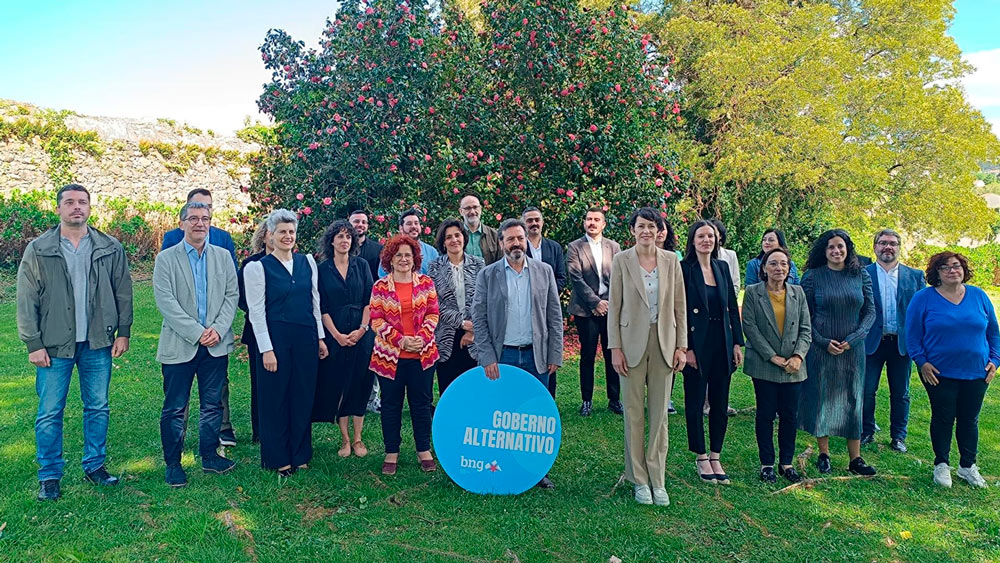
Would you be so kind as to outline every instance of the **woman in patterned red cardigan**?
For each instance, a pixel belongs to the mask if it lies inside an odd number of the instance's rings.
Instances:
[[[378,375],[382,394],[381,423],[386,454],[382,468],[383,475],[395,475],[401,442],[401,421],[404,396],[408,394],[413,432],[418,457],[422,471],[436,471],[436,464],[430,451],[432,394],[434,366],[439,357],[434,335],[439,316],[437,294],[432,279],[418,272],[421,265],[420,245],[410,236],[397,234],[386,243],[380,255],[381,267],[389,273],[374,284],[370,303],[371,325],[376,338],[369,368]]]

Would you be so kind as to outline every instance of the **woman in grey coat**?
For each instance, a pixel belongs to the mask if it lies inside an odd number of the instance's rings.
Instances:
[[[787,249],[778,247],[770,250],[762,257],[759,275],[762,282],[746,287],[743,304],[743,327],[747,341],[744,372],[752,378],[756,397],[756,415],[755,428],[761,466],[760,480],[775,483],[773,430],[775,415],[780,414],[778,436],[780,455],[778,473],[794,484],[802,479],[792,466],[797,428],[798,404],[802,383],[807,377],[807,367],[803,364],[812,340],[810,316],[804,291],[800,286],[788,284],[791,260]]]
[[[846,437],[850,457],[849,472],[860,475],[874,475],[876,471],[860,457],[865,356],[864,340],[876,317],[870,275],[861,266],[849,235],[844,230],[834,229],[822,234],[811,250],[802,284],[808,302],[812,324],[812,344],[807,360],[809,377],[803,386],[799,411],[800,428],[816,436],[820,453],[817,464],[820,473],[830,473],[832,469],[829,454],[829,436]]]
[[[485,265],[484,260],[464,252],[470,236],[461,221],[453,219],[440,224],[436,238],[436,246],[441,254],[429,263],[428,274],[434,282],[437,291],[440,311],[435,336],[440,355],[437,367],[439,393],[443,395],[447,388],[458,376],[477,365],[472,355],[473,331],[471,316],[471,309],[478,273]]]

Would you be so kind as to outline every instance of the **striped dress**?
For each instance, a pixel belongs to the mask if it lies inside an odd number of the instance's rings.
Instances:
[[[870,275],[863,268],[857,274],[846,270],[836,271],[823,266],[805,272],[801,284],[806,296],[812,323],[812,343],[806,360],[809,377],[803,382],[799,407],[799,421],[801,429],[817,437],[837,436],[852,439],[860,439],[862,430],[862,423],[865,351],[864,340],[875,319],[875,312]],[[831,355],[827,349],[831,339],[850,343],[850,349],[839,355]]]

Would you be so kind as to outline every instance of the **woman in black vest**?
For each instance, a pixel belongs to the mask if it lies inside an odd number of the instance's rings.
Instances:
[[[728,422],[728,403],[731,375],[742,362],[743,333],[736,295],[728,264],[718,258],[718,240],[716,228],[709,221],[699,220],[689,228],[685,257],[680,264],[684,277],[687,306],[688,343],[687,364],[683,371],[686,419],[689,450],[696,454],[696,467],[699,477],[706,482],[725,484],[731,483],[720,462],[720,456]],[[709,421],[710,447],[706,452],[702,408],[706,387],[710,406]]]
[[[261,450],[261,463],[264,468],[275,470],[283,477],[306,467],[312,456],[311,431],[311,415],[315,391],[318,360],[327,356],[320,310],[317,267],[312,256],[293,253],[296,240],[297,216],[291,211],[279,209],[272,212],[267,221],[267,229],[274,248],[273,252],[260,260],[246,265],[244,272],[246,298],[259,353],[257,361]]]

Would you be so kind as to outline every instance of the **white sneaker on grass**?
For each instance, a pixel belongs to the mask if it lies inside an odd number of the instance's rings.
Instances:
[[[670,502],[669,497],[665,488],[659,487],[652,489],[653,503],[658,506],[669,506]]]
[[[967,481],[971,486],[981,488],[986,488],[987,486],[985,479],[980,475],[979,470],[976,464],[973,464],[970,468],[964,468],[960,467],[956,472],[957,476]]]
[[[952,479],[950,471],[951,469],[947,463],[942,462],[935,465],[933,475],[933,480],[937,485],[948,488],[952,487]]]
[[[639,504],[649,505],[653,504],[653,500],[650,488],[648,485],[635,485],[634,489],[635,493],[635,499]]]

